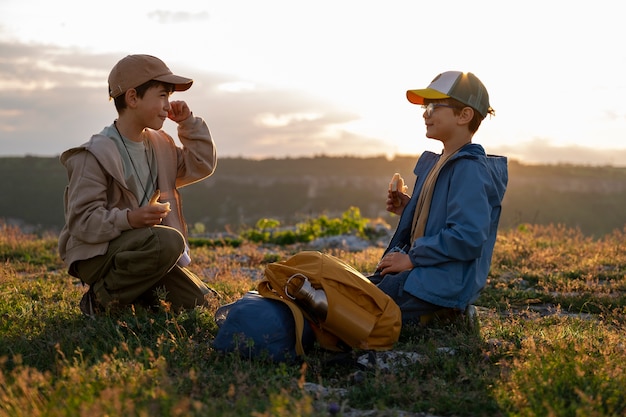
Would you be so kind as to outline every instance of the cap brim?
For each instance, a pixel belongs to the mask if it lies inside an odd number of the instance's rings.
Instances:
[[[179,76],[172,74],[165,75],[154,78],[156,81],[160,81],[172,84],[174,85],[174,91],[185,91],[189,89],[193,83],[193,80],[188,78]]]
[[[443,99],[451,97],[433,89],[427,88],[426,89],[408,90],[406,94],[408,101],[414,104],[424,104],[424,99]]]

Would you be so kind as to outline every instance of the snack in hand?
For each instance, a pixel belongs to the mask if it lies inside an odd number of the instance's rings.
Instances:
[[[160,191],[158,188],[154,193],[150,199],[149,204],[149,205],[153,205],[157,203],[159,198],[160,198]]]
[[[406,193],[408,188],[405,184],[403,179],[399,173],[395,173],[393,176],[389,185],[389,190],[391,193],[394,207],[400,207],[401,203],[400,193]]]
[[[163,203],[161,203],[158,201],[160,197],[160,191],[158,188],[154,193],[150,199],[149,204],[150,205],[158,205],[165,206],[167,212],[171,211],[169,202]]]

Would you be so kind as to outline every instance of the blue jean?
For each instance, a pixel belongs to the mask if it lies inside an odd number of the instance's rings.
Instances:
[[[410,294],[402,289],[411,270],[407,270],[396,274],[388,274],[383,277],[377,272],[368,278],[373,282],[384,292],[392,298],[400,308],[402,316],[402,324],[417,324],[424,323],[426,318],[430,319],[434,313],[439,312],[445,308],[423,300]]]

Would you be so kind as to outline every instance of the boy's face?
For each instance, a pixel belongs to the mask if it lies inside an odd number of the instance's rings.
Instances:
[[[457,115],[455,115],[454,109],[444,100],[430,100],[424,111],[423,115],[426,127],[426,137],[443,141],[452,136],[457,128]]]
[[[163,85],[159,85],[148,89],[145,93],[143,97],[138,99],[137,104],[137,114],[143,123],[144,126],[155,130],[161,129],[165,120],[167,119],[170,108],[169,98],[171,94],[170,90]]]

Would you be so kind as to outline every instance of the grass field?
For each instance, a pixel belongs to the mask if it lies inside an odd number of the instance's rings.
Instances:
[[[28,236],[10,227],[0,226],[0,416],[345,416],[621,416],[626,415],[626,229],[598,239],[585,238],[578,231],[555,226],[524,226],[499,234],[488,285],[478,302],[479,324],[478,328],[459,322],[404,329],[395,351],[420,354],[417,361],[390,370],[357,366],[355,359],[365,352],[354,352],[338,360],[337,356],[314,348],[301,363],[279,364],[215,352],[210,344],[218,329],[212,315],[218,306],[235,300],[254,288],[267,263],[286,258],[303,247],[244,243],[239,246],[195,247],[193,269],[221,294],[212,307],[174,315],[165,303],[157,313],[130,309],[117,315],[85,318],[77,307],[84,288],[66,273],[56,253],[56,236]],[[360,252],[331,251],[361,271],[372,271],[383,249],[374,247]]]

